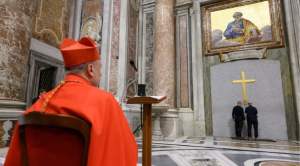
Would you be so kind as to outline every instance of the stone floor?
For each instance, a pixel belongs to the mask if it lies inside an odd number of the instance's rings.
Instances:
[[[243,140],[237,140],[229,138],[213,137],[189,137],[185,136],[178,139],[167,139],[164,141],[154,141],[152,145],[152,165],[159,166],[299,166],[300,164],[299,142],[295,141],[286,141],[264,140],[255,141]],[[139,138],[137,142],[139,146],[139,166],[142,166],[142,140]]]
[[[257,141],[237,140],[229,138],[213,137],[191,137],[185,136],[177,139],[171,139],[167,138],[163,141],[153,141],[152,146],[152,165],[155,166],[300,166],[300,154],[299,150],[300,146],[300,142],[294,141],[285,141],[261,140]],[[137,141],[139,148],[139,161],[138,166],[142,166],[142,139],[137,137]],[[0,148],[0,156],[5,156],[7,152],[8,148]]]

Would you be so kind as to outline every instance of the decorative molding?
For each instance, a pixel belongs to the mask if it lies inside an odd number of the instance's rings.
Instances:
[[[42,53],[37,52],[33,50],[31,50],[30,64],[31,62],[32,64],[32,60],[43,62],[52,66],[59,67],[60,67],[64,68],[64,64],[63,61],[57,59],[50,56],[48,56]]]
[[[174,11],[180,10],[187,9],[191,7],[192,7],[193,3],[192,0],[186,0],[188,1],[178,2],[174,5]]]
[[[34,33],[35,33],[42,38],[43,34],[48,33],[52,35],[56,40],[56,44],[59,45],[64,38],[64,28],[65,14],[67,13],[67,9],[68,0],[65,0],[61,2],[60,3],[61,6],[58,6],[59,4],[56,5],[48,5],[52,3],[50,0],[41,0],[38,7],[38,11],[35,18],[34,19]],[[45,7],[47,8],[51,8],[51,6],[55,9],[52,10],[55,11],[57,6],[61,9],[61,12],[54,14],[61,15],[60,19],[58,22],[53,20],[57,20],[57,17],[52,17],[53,21],[49,20],[49,15],[47,15],[52,13],[45,13],[48,11],[43,10],[43,5],[44,3],[49,4]],[[53,27],[55,28],[50,28],[46,25],[50,25],[48,24],[54,24],[54,25],[49,27]],[[59,26],[55,24],[56,23],[60,24],[59,25]],[[51,22],[53,23],[49,23],[49,21]]]
[[[37,65],[41,66],[50,67],[54,67],[56,68],[55,73],[55,86],[58,85],[61,80],[64,79],[65,75],[64,68],[64,63],[61,61],[57,59],[35,51],[33,50],[31,50],[30,57],[28,72],[26,83],[26,87],[24,91],[25,91],[26,95],[25,100],[27,104],[27,106],[28,108],[31,104],[32,99],[36,96],[33,95],[38,91],[36,84],[38,83],[36,81],[39,76],[35,75],[35,68]]]
[[[143,0],[143,6],[146,5],[152,4],[155,5],[155,0]]]
[[[26,103],[18,101],[2,100],[0,100],[0,113],[2,110],[6,110],[8,108],[12,108],[17,109],[24,110],[26,106]],[[1,113],[0,115],[1,117]]]
[[[26,107],[27,104],[23,102],[17,101],[4,100],[0,100],[0,120],[16,120],[20,114],[21,114],[25,111]]]
[[[178,113],[194,113],[194,111],[190,108],[178,108]]]
[[[220,53],[220,61],[222,62],[226,62],[234,60],[238,60],[254,58],[257,59],[266,58],[267,54],[267,48],[263,48],[265,49],[257,50],[251,50],[241,51],[231,52],[227,54],[224,54]]]

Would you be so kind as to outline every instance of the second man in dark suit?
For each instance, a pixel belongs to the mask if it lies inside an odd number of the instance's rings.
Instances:
[[[258,124],[257,115],[258,113],[256,108],[252,106],[252,102],[249,101],[248,103],[248,107],[245,110],[246,115],[247,113],[247,118],[248,134],[248,139],[251,140],[251,133],[252,125],[253,125],[255,133],[254,136],[255,136],[255,140],[258,140]]]

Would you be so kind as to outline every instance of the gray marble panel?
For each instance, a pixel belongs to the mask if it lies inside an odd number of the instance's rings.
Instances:
[[[179,137],[183,136],[183,128],[181,119],[177,118],[161,118],[160,121],[160,125],[162,132],[165,137],[175,138],[179,138]]]
[[[236,104],[237,101],[243,101],[242,83],[232,83],[233,80],[241,80],[241,72],[245,71],[245,79],[256,79],[255,83],[246,83],[246,90],[248,101],[252,101],[254,106],[258,109],[259,133],[259,138],[269,138],[281,140],[287,140],[287,130],[285,113],[280,66],[280,62],[275,60],[244,60],[233,62],[220,64],[210,68],[211,76],[212,115],[213,121],[213,132],[214,136],[224,136],[226,137],[235,136],[234,131],[234,124],[231,117],[232,109]]]
[[[269,159],[269,161],[272,161],[272,159],[277,160],[277,161],[281,159],[284,161],[285,160],[291,160],[295,161],[295,163],[299,162],[299,158],[280,157],[278,156],[261,155],[257,155],[241,154],[229,154],[223,153],[223,155],[232,161],[236,164],[240,166],[241,165],[245,165],[245,163],[247,160],[256,159],[260,159],[264,158],[265,159]],[[261,160],[264,161],[266,160]],[[287,165],[289,165],[288,163]]]
[[[152,159],[152,165],[167,166],[179,166],[167,155],[156,155],[158,156],[153,156]],[[139,157],[139,159],[138,163],[142,163],[142,157]]]
[[[146,14],[146,51],[145,51],[146,53],[145,74],[146,94],[153,94],[153,59],[154,41],[154,13],[150,13]]]
[[[195,125],[194,116],[193,118],[194,113],[192,112],[188,113],[179,113],[179,117],[182,121],[183,135],[186,136],[194,136],[195,134]]]

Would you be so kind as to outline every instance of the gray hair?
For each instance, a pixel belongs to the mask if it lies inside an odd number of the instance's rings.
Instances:
[[[233,16],[237,14],[238,15],[242,17],[244,15],[240,12],[235,12],[233,15]]]
[[[67,67],[65,67],[65,71],[69,73],[76,74],[76,73],[84,71],[88,64],[93,64],[94,66],[95,61],[91,61],[93,62],[88,62],[81,64],[77,66]]]

